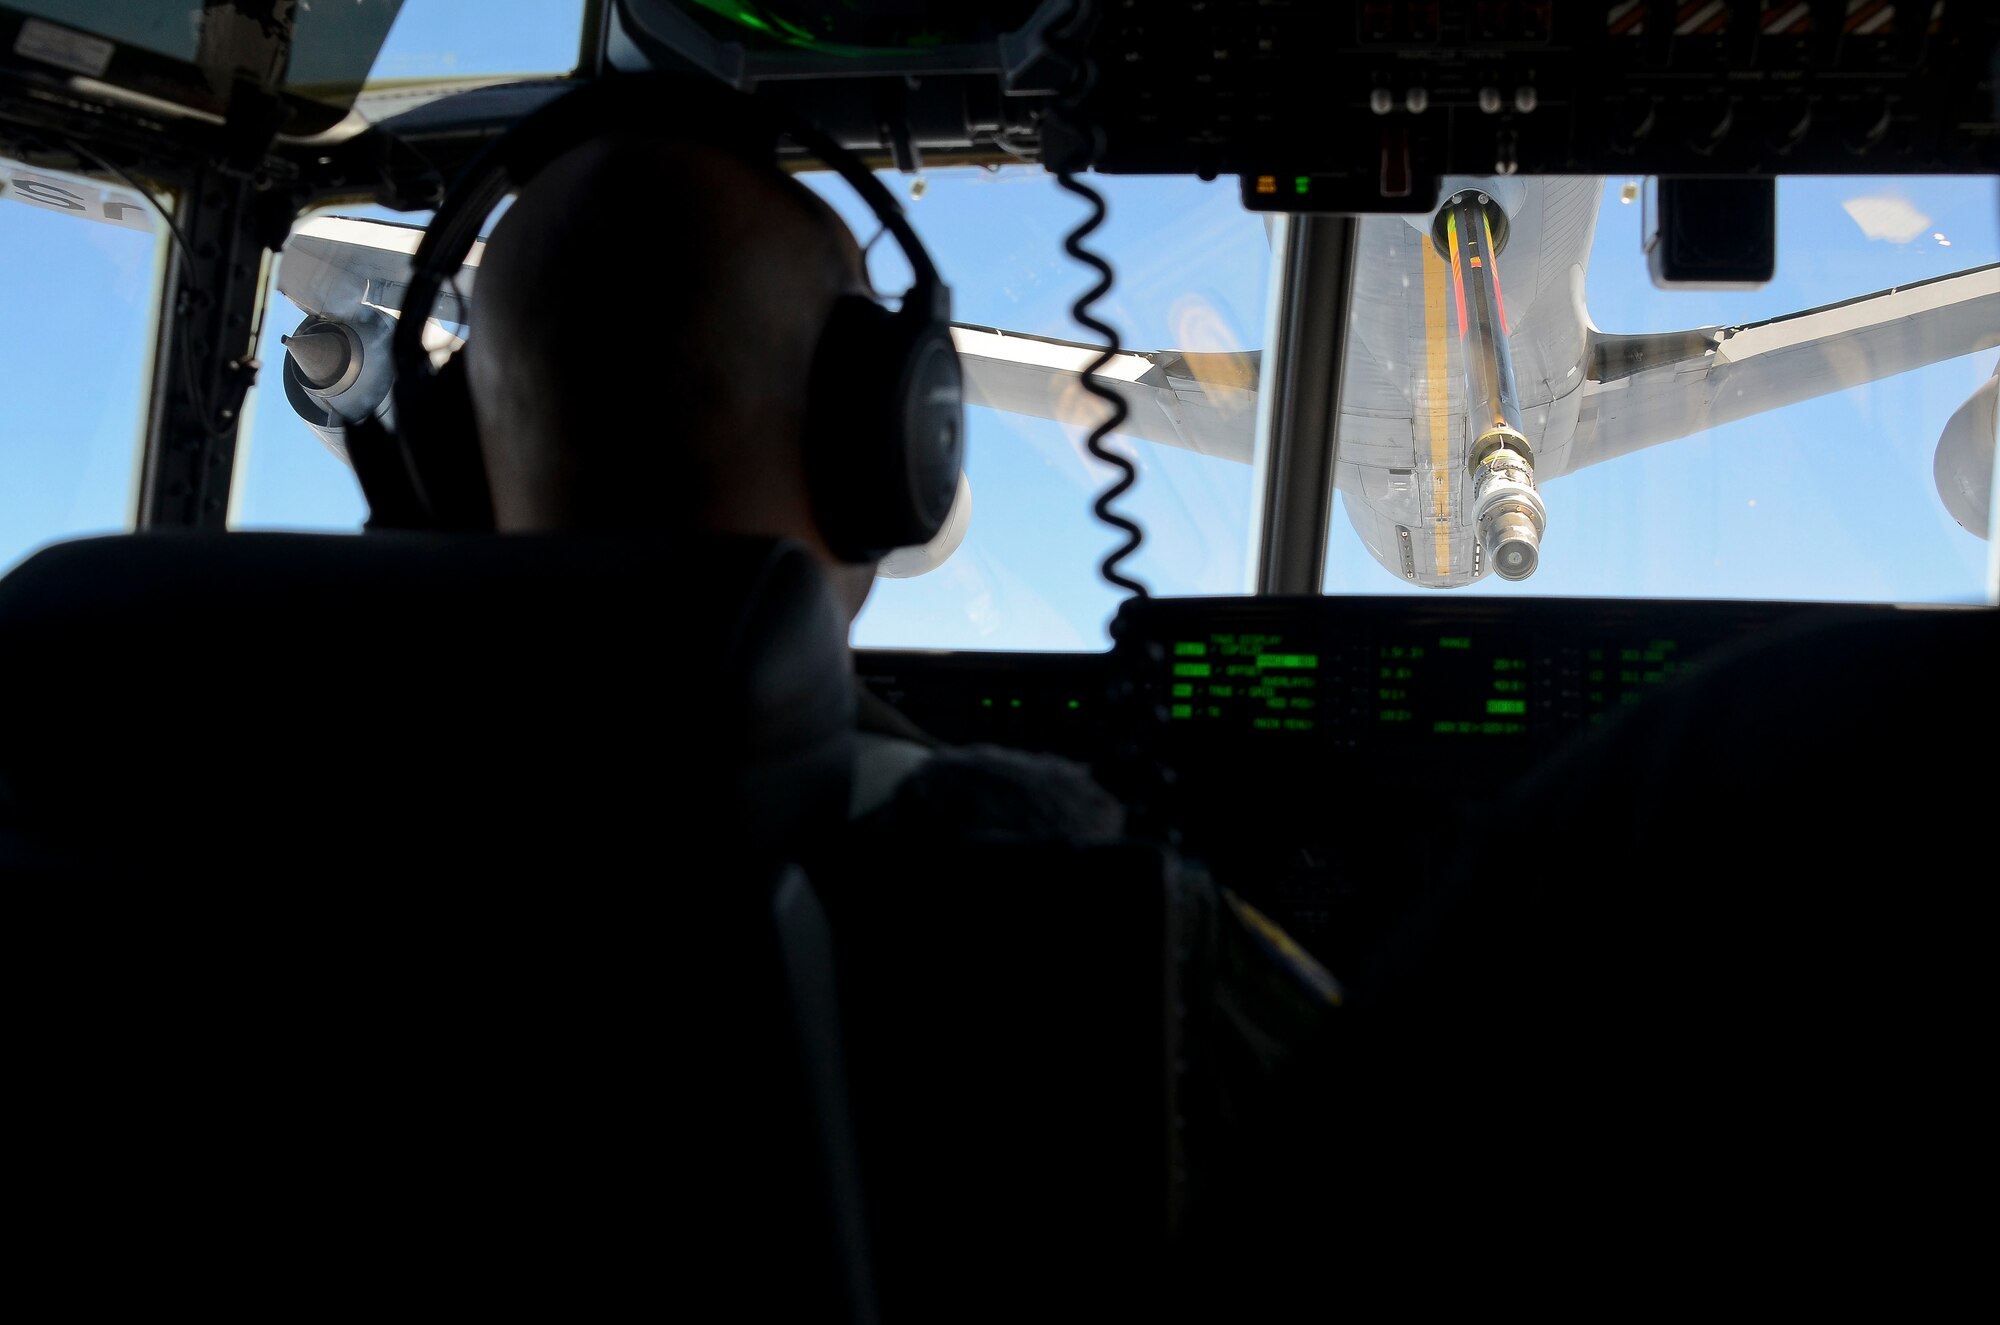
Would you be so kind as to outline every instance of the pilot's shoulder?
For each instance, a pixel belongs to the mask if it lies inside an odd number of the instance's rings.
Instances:
[[[927,837],[1043,839],[1113,837],[1125,830],[1124,806],[1094,779],[1085,766],[1060,756],[984,744],[897,751],[864,749],[864,758],[876,764],[869,777],[903,766],[893,790],[868,817]]]
[[[856,734],[856,749],[850,797],[849,819],[858,821],[888,805],[901,784],[927,762],[934,752],[934,747],[898,736],[862,730]]]

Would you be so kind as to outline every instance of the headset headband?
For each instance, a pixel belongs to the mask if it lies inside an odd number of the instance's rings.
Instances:
[[[668,124],[661,135],[674,141],[714,145],[752,160],[775,161],[779,142],[788,138],[841,176],[866,203],[904,251],[916,280],[903,299],[899,315],[947,325],[950,320],[950,294],[894,195],[853,154],[795,115],[717,82],[693,80],[684,75],[639,73],[614,76],[582,86],[539,109],[481,150],[448,192],[418,246],[403,310],[394,335],[395,389],[433,371],[422,335],[440,289],[465,261],[484,221],[501,200],[561,154],[609,131],[643,132],[648,125]]]

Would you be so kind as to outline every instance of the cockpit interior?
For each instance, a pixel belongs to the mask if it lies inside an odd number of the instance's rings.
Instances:
[[[1997,781],[1990,697],[2000,610],[2000,9],[1959,0],[507,0],[0,0],[0,592],[0,867],[10,876],[37,1255],[82,1300],[358,1307],[396,1301],[888,1321],[1235,1318],[1545,1307],[1558,1315],[1849,1300],[1908,1314],[1979,1293],[1970,1216],[1983,1148],[1976,1052]],[[500,534],[475,445],[448,422],[491,226],[586,104],[595,131],[693,135],[701,107],[779,126],[776,161],[849,223],[888,318],[924,337],[884,425],[951,437],[850,629],[809,557],[778,539]],[[926,838],[865,861],[816,855],[854,803],[856,702],[880,704],[944,745],[1059,755],[1125,806],[1124,830],[1089,843]],[[1224,1091],[1251,1013],[1189,994],[1233,959],[1186,919],[1190,867],[1334,1013]],[[644,447],[698,404],[644,387],[660,365],[639,303],[575,332]],[[602,255],[606,285],[684,256],[664,245]],[[632,210],[673,209],[677,180],[632,179]]]

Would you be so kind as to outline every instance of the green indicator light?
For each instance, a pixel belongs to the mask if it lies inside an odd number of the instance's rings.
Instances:
[[[980,702],[982,707],[992,707],[994,703],[993,699],[989,698],[982,698]]]
[[[1299,195],[1304,195],[1308,193],[1310,185],[1310,177],[1305,175],[1295,176],[1295,192]]]
[[[1472,646],[1469,637],[1444,637],[1439,640],[1439,648],[1449,650],[1468,650]]]
[[[1491,714],[1526,714],[1526,700],[1516,700],[1489,699],[1486,703],[1486,713]]]
[[[1210,665],[1205,663],[1178,663],[1173,666],[1172,675],[1176,677],[1206,677],[1210,675]]]
[[[1072,699],[1067,702],[1067,707],[1072,710],[1080,709],[1080,701]]]
[[[1187,704],[1180,704],[1171,706],[1170,713],[1171,717],[1177,719],[1186,719],[1192,717],[1192,706]]]
[[[1188,656],[1197,657],[1206,656],[1207,646],[1204,642],[1177,642],[1174,646],[1174,656]]]
[[[1021,708],[1023,701],[1018,698],[1014,698],[1009,701],[1009,706],[1012,708]]]
[[[1261,654],[1257,656],[1256,665],[1261,669],[1278,668],[1316,669],[1318,665],[1317,656],[1304,654]]]

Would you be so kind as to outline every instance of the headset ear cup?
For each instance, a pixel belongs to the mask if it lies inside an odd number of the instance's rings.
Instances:
[[[844,295],[836,302],[819,341],[809,390],[806,465],[815,518],[835,555],[852,562],[874,561],[895,548],[922,544],[934,536],[949,514],[963,460],[962,381],[948,329],[910,311],[892,311],[862,295]]]
[[[933,539],[948,519],[956,499],[964,464],[964,422],[962,369],[947,323],[924,322],[910,339],[903,399],[903,432],[908,441],[906,465],[916,539],[901,539],[892,546],[911,546]]]

